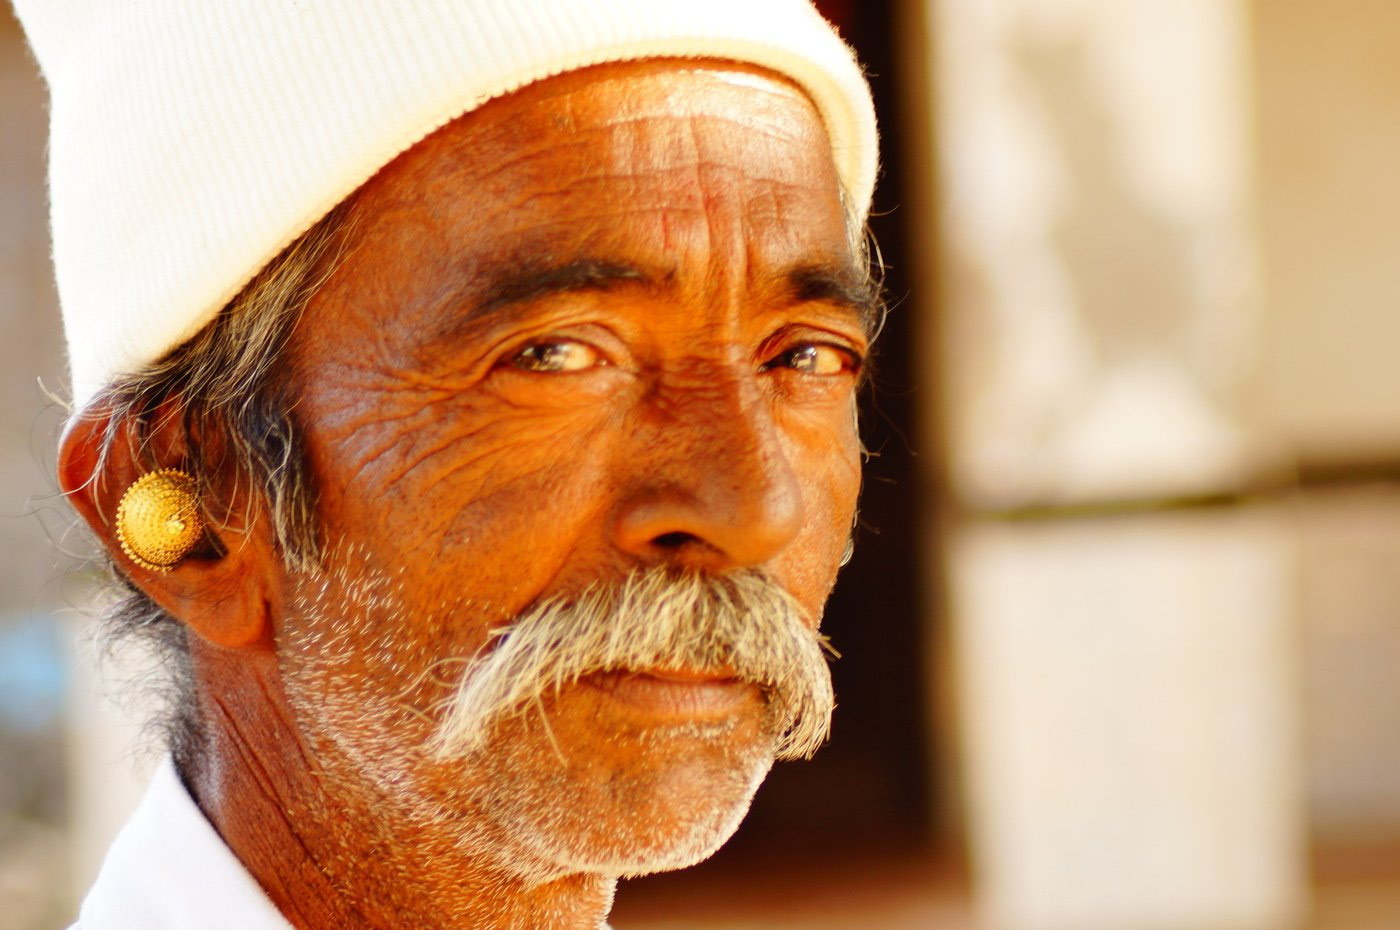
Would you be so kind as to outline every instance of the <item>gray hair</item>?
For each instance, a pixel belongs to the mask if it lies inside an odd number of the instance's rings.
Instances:
[[[244,485],[246,501],[260,493],[285,564],[298,571],[317,567],[320,556],[314,487],[307,472],[286,366],[279,363],[291,332],[308,301],[334,267],[338,243],[348,222],[347,206],[331,212],[269,263],[196,336],[147,368],[111,382],[90,408],[106,419],[93,481],[100,480],[114,447],[127,436],[132,458],[148,471],[177,464],[194,476],[205,521],[212,526],[224,525],[232,515],[229,502],[221,498],[219,477],[230,472]],[[161,668],[156,697],[162,707],[155,720],[168,747],[182,765],[194,759],[203,740],[185,627],[109,561],[116,597],[104,611],[100,636],[108,651],[128,641],[141,641]],[[180,431],[187,455],[180,463],[157,462],[150,441],[157,431],[173,427]]]
[[[492,634],[492,646],[466,664],[454,693],[446,699],[434,746],[442,758],[463,755],[485,749],[493,727],[512,715],[523,715],[544,695],[593,672],[627,669],[680,668],[694,670],[727,669],[734,677],[766,687],[777,758],[810,757],[826,739],[835,700],[823,650],[829,648],[800,604],[772,579],[752,569],[719,578],[657,568],[634,572],[618,584],[595,584],[571,598],[547,598]]]

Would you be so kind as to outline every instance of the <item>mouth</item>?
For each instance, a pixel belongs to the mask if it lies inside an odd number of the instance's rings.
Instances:
[[[761,688],[751,682],[736,677],[729,670],[649,669],[645,671],[618,670],[592,673],[583,677],[580,682],[600,691],[632,710],[664,721],[689,721],[724,718],[746,708],[758,706],[762,700]]]

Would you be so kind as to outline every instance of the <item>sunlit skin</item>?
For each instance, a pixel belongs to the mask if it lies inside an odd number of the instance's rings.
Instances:
[[[534,602],[660,562],[713,573],[762,568],[819,618],[850,532],[859,485],[859,446],[852,406],[870,325],[826,135],[811,101],[783,78],[725,62],[651,61],[602,66],[542,81],[463,116],[399,157],[357,193],[342,258],[296,329],[289,352],[332,580],[328,585],[284,570],[254,501],[250,526],[221,529],[227,556],[190,560],[165,576],[126,566],[133,578],[191,627],[203,709],[215,736],[212,755],[186,777],[203,811],[291,922],[301,928],[596,927],[611,903],[611,878],[577,873],[530,886],[500,871],[495,851],[513,840],[467,788],[499,779],[566,784],[557,801],[572,828],[624,835],[640,823],[661,834],[724,787],[725,743],[760,745],[763,696],[753,685],[724,681],[724,669],[685,669],[673,679],[602,675],[568,686],[511,727],[493,760],[434,760],[424,746],[451,662],[480,650],[492,628]],[[140,470],[119,452],[100,484],[75,494],[77,507],[103,535],[117,495]],[[404,609],[391,624],[348,593],[344,579],[385,575]],[[75,425],[66,437],[61,471],[70,489],[92,460],[93,430]],[[318,595],[348,621],[340,631],[297,608]],[[723,727],[723,741],[670,731],[695,722]],[[178,463],[178,442],[156,447]],[[324,655],[306,644],[334,642]]]

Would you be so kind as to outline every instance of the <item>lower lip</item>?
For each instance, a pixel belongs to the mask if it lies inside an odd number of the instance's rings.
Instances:
[[[621,703],[656,716],[691,720],[726,716],[752,703],[759,692],[756,686],[740,679],[699,676],[685,673],[647,673],[614,671],[596,673],[585,677],[583,681],[607,694]]]

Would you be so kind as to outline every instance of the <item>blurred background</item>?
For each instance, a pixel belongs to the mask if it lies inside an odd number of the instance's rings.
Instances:
[[[885,169],[873,223],[888,269],[892,312],[864,413],[870,457],[857,550],[828,611],[839,699],[833,742],[811,763],[780,766],[735,841],[701,868],[624,884],[614,917],[617,930],[835,928],[986,930],[1375,930],[1400,928],[1400,6],[1384,0],[831,0],[819,3],[866,62],[881,112]],[[155,760],[128,695],[140,661],[101,659],[89,636],[96,583],[51,476],[66,377],[45,232],[45,90],[6,4],[0,14],[0,929],[63,928]]]

